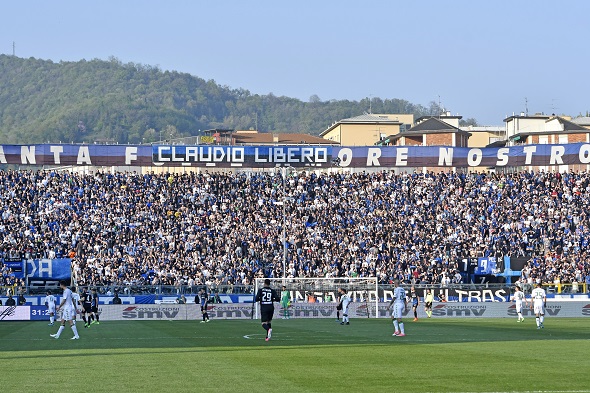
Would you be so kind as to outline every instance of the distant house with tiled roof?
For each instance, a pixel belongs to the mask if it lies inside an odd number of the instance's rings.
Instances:
[[[389,136],[383,140],[383,145],[404,146],[444,146],[467,147],[470,133],[446,122],[436,117],[425,117],[417,124],[404,132]]]
[[[341,146],[365,146],[374,145],[387,136],[396,134],[412,126],[414,117],[412,114],[364,114],[356,117],[343,119],[335,122],[320,134],[321,137],[330,141],[338,142]]]
[[[571,119],[572,122],[576,124],[590,129],[590,117],[588,116],[582,116],[578,117]]]
[[[298,145],[302,144],[311,145],[338,145],[338,142],[332,141],[319,137],[306,134],[296,133],[262,133],[255,131],[236,131],[232,133],[232,145]]]
[[[581,125],[576,123],[565,117],[552,115],[543,115],[521,116],[511,116],[505,119],[506,125],[506,134],[509,145],[524,144],[554,144],[577,143],[589,143],[590,130]]]
[[[507,134],[507,144],[510,146],[526,144],[557,144],[580,143],[590,143],[590,129],[586,128],[582,125],[570,120],[569,117],[561,116],[538,114],[530,116],[522,114],[515,115],[505,118]],[[552,170],[562,172],[570,170],[589,170],[589,165],[560,165],[558,166],[534,166],[529,169],[536,170]]]

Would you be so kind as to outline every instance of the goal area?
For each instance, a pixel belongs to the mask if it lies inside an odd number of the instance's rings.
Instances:
[[[362,278],[268,278],[271,283],[271,288],[275,290],[280,297],[283,285],[289,293],[290,306],[286,313],[280,304],[275,304],[275,318],[287,315],[294,318],[304,317],[311,318],[335,318],[338,301],[338,288],[344,288],[351,300],[349,307],[349,317],[354,318],[378,318],[378,281],[376,277],[366,277]],[[266,278],[256,278],[254,296],[263,285]],[[259,316],[259,304],[255,304],[254,318]]]

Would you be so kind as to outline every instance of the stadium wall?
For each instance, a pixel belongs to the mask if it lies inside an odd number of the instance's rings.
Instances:
[[[99,307],[100,321],[134,320],[192,320],[196,321],[201,319],[200,306],[193,304],[138,304],[134,305],[103,305]],[[506,303],[497,302],[493,303],[435,303],[432,312],[432,318],[516,318],[517,314],[514,303]],[[208,307],[210,319],[249,319],[256,318],[257,312],[252,303],[239,303],[235,304],[213,304]],[[0,321],[31,320],[50,320],[45,306],[0,306]],[[590,317],[590,301],[580,302],[556,302],[547,303],[545,316],[550,318],[555,317],[562,317],[579,318]],[[290,318],[336,318],[336,305],[331,303],[301,303],[292,305],[289,309]],[[349,307],[349,317],[354,318],[368,318],[368,312],[373,318],[374,312],[371,304],[357,303],[351,303]],[[379,303],[379,317],[386,319],[391,315],[387,303]],[[283,315],[283,310],[276,306],[274,318],[279,320]],[[523,317],[533,317],[533,311],[525,307],[523,311]],[[418,318],[427,318],[421,304],[418,311]],[[412,312],[409,307],[403,316],[412,317]]]

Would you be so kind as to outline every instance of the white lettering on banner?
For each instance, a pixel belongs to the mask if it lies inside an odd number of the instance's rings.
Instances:
[[[77,165],[92,165],[88,146],[80,146],[78,153],[77,160]]]
[[[339,163],[340,167],[346,167],[350,165],[353,157],[352,150],[353,149],[347,148],[342,148],[338,153],[338,158],[340,161]]]
[[[476,290],[468,291],[457,289],[456,288],[456,292],[458,296],[458,301],[461,302],[467,301],[470,302],[478,301],[476,302],[505,302],[507,298],[508,294],[504,289],[500,289],[495,291],[491,290]]]
[[[508,163],[508,154],[510,149],[508,148],[500,148],[499,150],[498,148],[497,156],[498,160],[496,164],[496,166],[506,166]]]
[[[585,164],[586,164],[590,163],[590,146],[589,144],[585,144],[581,146],[579,153],[579,157],[580,163]]]
[[[183,156],[177,157],[177,151],[176,147],[172,147],[171,151],[172,151],[171,157],[171,161],[174,162],[181,162],[185,161],[185,157]]]
[[[460,165],[473,167],[481,165],[484,157],[496,157],[496,166],[505,167],[517,162],[521,165],[533,165],[533,158],[536,165],[590,164],[590,143],[572,143],[554,145],[529,145],[498,148],[463,148],[424,146],[348,147],[332,146],[328,147],[316,146],[255,146],[249,147],[214,145],[183,146],[177,145],[158,145],[152,148],[152,165],[189,165],[193,163],[227,163],[245,164],[246,158],[254,161],[255,167],[273,167],[277,164],[306,164],[312,166],[325,163],[332,157],[327,153],[334,151],[334,157],[340,158],[339,166],[346,167],[353,165],[363,167],[382,167],[381,157],[395,157],[394,161],[388,161],[386,167],[407,167],[410,161],[416,160],[419,166],[429,166],[450,167],[457,165],[455,152],[458,148]],[[107,165],[132,165],[141,158],[139,153],[146,154],[148,148],[144,146],[101,146],[107,153],[93,145],[0,145],[0,164],[38,165],[37,158],[47,164],[52,163],[60,166],[65,151],[69,162],[76,157],[75,165],[92,165],[96,160],[94,155],[100,155],[101,160],[106,160]],[[35,150],[39,146],[41,150]]]
[[[137,160],[137,156],[138,148],[134,146],[127,146],[125,150],[125,164],[127,165],[131,165],[132,161],[133,161]]]
[[[163,157],[163,153],[166,151],[170,151],[170,147],[164,146],[158,146],[157,151],[158,152],[157,157],[157,162],[163,162],[170,161],[170,159],[168,158]]]
[[[320,147],[312,148],[295,148],[273,147],[268,148],[254,147],[254,161],[258,163],[289,163],[293,164],[298,163],[326,163],[328,159],[328,152],[327,148]]]
[[[38,263],[39,263],[39,270],[38,277],[44,277],[44,274],[46,275],[45,277],[52,277],[52,260],[50,259],[40,259]]]
[[[398,148],[396,151],[396,166],[406,166],[408,165],[407,161],[408,157],[408,148]]]
[[[536,146],[524,146],[523,148],[523,152],[524,152],[526,156],[525,161],[525,165],[531,165],[532,161],[532,156],[536,151]]]
[[[557,165],[555,164],[562,165],[563,161],[562,157],[565,153],[565,147],[563,146],[552,146],[551,148],[550,165]]]
[[[481,162],[483,157],[483,153],[481,149],[474,148],[476,149],[470,149],[467,156],[467,161],[469,166],[479,166]]]
[[[61,163],[60,154],[63,153],[63,146],[50,146],[50,151],[53,153],[54,157],[54,164],[59,164]]]
[[[24,166],[25,165],[29,164],[34,165],[36,164],[35,151],[35,146],[21,146],[21,162]]]
[[[37,266],[34,260],[30,259],[31,260],[27,260],[27,271],[29,272],[28,275],[34,277],[36,272],[37,272]],[[29,271],[28,265],[32,266],[31,267],[31,269]]]
[[[441,166],[452,166],[454,148],[441,148],[443,147],[439,148],[439,156],[438,165]]]
[[[367,167],[374,166],[380,166],[379,160],[378,160],[381,156],[381,149],[379,148],[368,148],[368,150],[366,164]]]

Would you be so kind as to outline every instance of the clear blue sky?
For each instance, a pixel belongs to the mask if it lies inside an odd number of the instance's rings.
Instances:
[[[23,1],[2,2],[0,6],[0,53],[11,54],[15,41],[17,57],[72,61],[118,57],[123,63],[134,62],[187,73],[234,88],[244,88],[253,93],[294,97],[306,101],[315,93],[321,100],[340,99],[359,100],[365,97],[401,98],[423,106],[439,99],[444,107],[467,118],[474,117],[485,125],[502,125],[504,116],[525,110],[525,96],[529,112],[563,113],[575,116],[590,109],[590,22],[590,1],[549,1],[409,0],[401,1],[303,0],[290,2],[273,0],[180,1],[129,0],[73,1]]]

